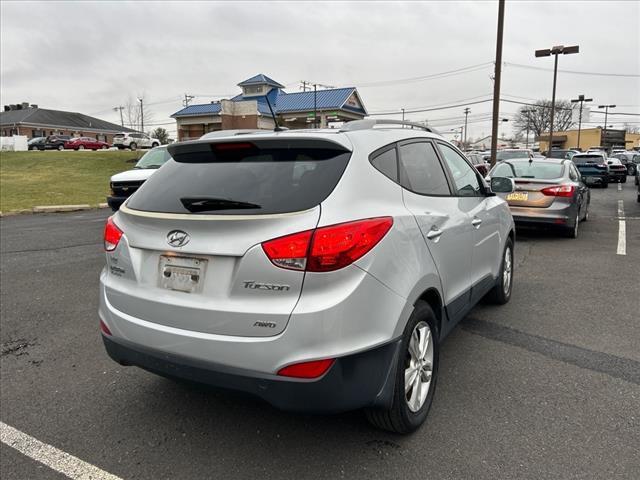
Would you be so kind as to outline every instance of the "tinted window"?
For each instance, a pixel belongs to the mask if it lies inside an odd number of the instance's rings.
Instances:
[[[564,168],[563,164],[541,162],[517,161],[505,161],[496,166],[491,173],[491,176],[515,178],[553,179],[562,177]]]
[[[445,175],[434,148],[432,144],[427,142],[417,142],[399,146],[400,154],[400,180],[402,186],[414,192],[429,195],[450,195],[450,190]]]
[[[440,143],[439,147],[452,174],[458,196],[474,196],[483,194],[475,170],[465,160],[461,155],[452,148],[445,144]]]
[[[398,183],[398,170],[396,149],[395,147],[377,155],[371,159],[371,163],[376,169],[395,182]]]
[[[261,140],[252,142],[183,144],[168,149],[172,158],[143,184],[127,204],[131,209],[159,212],[239,215],[284,213],[309,209],[321,203],[333,190],[345,169],[351,153],[330,142],[303,140]]]
[[[168,161],[171,157],[166,148],[161,148],[159,149],[153,149],[147,152],[137,163],[134,168],[158,168]]]

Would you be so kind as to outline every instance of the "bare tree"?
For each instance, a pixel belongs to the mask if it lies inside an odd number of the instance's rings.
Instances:
[[[549,131],[551,110],[551,101],[547,100],[539,100],[533,105],[529,105],[521,107],[516,114],[514,121],[515,132],[520,135],[525,134],[528,128],[530,134],[534,134],[539,137],[542,133]],[[570,101],[556,101],[554,117],[554,132],[562,131],[570,128],[574,123],[572,119],[572,110]]]
[[[640,128],[638,125],[628,124],[630,123],[625,123],[624,126],[625,131],[628,133],[640,133]]]

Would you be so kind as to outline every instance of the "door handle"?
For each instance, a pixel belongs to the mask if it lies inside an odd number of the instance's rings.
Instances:
[[[476,218],[473,219],[471,223],[477,229],[481,225],[482,221],[482,220],[476,217]]]
[[[439,238],[442,234],[443,232],[436,227],[437,228],[433,228],[426,234],[427,238],[434,241],[435,242],[437,242]]]

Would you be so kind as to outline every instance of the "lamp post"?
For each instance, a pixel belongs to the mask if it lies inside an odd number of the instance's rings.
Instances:
[[[528,137],[530,126],[530,114],[535,112],[535,110],[533,109],[524,109],[523,108],[522,113],[526,115],[526,147],[528,150]]]
[[[535,57],[545,57],[554,55],[554,68],[553,85],[549,134],[549,144],[548,151],[551,152],[553,145],[553,134],[555,106],[556,87],[557,77],[558,55],[561,54],[565,55],[579,53],[579,46],[575,45],[576,46],[555,46],[550,49],[535,50]]]
[[[571,103],[575,103],[579,102],[580,103],[579,112],[579,125],[578,132],[577,145],[576,146],[579,151],[580,149],[580,144],[581,126],[583,106],[584,101],[585,102],[590,102],[594,99],[588,98],[590,99],[586,99],[584,95],[579,95],[577,99],[571,99]]]
[[[609,108],[614,108],[617,106],[615,105],[599,105],[598,108],[601,109],[605,108],[605,115],[604,128],[601,141],[602,145],[606,149],[605,145],[607,128],[607,122],[608,112]]]
[[[499,124],[498,122],[500,97],[501,73],[502,60],[503,38],[505,0],[498,0],[498,17],[497,26],[496,49],[496,54],[494,68],[494,85],[493,96],[492,119],[492,132],[491,145],[490,164],[492,168],[495,164],[496,160]]]

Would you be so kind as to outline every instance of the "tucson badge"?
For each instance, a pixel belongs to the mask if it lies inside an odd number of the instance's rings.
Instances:
[[[167,235],[167,240],[168,244],[174,247],[181,247],[187,244],[190,240],[190,236],[185,232],[181,230],[171,230]]]

